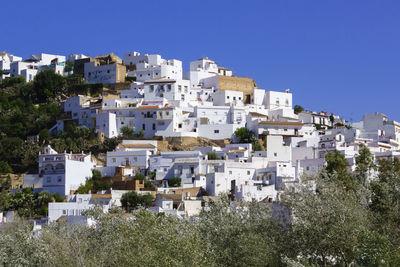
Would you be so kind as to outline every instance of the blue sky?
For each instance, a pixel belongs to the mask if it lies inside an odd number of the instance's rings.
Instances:
[[[183,61],[186,70],[190,61],[205,56],[214,59],[220,65],[232,69],[236,75],[253,77],[260,88],[279,91],[290,87],[294,97],[294,104],[299,104],[310,110],[333,112],[353,121],[360,120],[363,113],[383,112],[393,119],[400,121],[399,99],[400,95],[400,2],[383,0],[307,1],[294,0],[254,1],[189,1],[164,1],[119,1],[87,0],[75,1],[33,0],[19,1],[3,1],[1,8],[0,50],[27,57],[31,54],[42,52],[62,54],[83,53],[92,56],[113,52],[122,57],[125,51],[138,51],[142,53],[157,53],[168,59],[175,58]]]

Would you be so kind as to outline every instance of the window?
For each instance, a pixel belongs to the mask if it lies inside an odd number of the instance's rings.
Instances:
[[[169,115],[169,111],[166,111],[166,115],[168,116]]]
[[[250,171],[247,171],[247,175],[250,175]]]
[[[275,151],[274,156],[275,157],[277,157],[277,153]]]
[[[67,215],[67,210],[62,210],[63,215]]]
[[[219,130],[214,130],[214,133],[219,133]]]
[[[137,160],[137,157],[133,157],[133,159],[136,163]]]
[[[116,162],[116,158],[112,158],[112,162],[115,163]]]
[[[46,181],[47,179],[47,183],[50,183],[51,181],[51,177],[47,177]]]
[[[228,99],[231,97],[227,96],[227,100]]]
[[[110,73],[110,70],[107,70],[107,73]]]
[[[232,171],[229,171],[230,176],[232,173]]]
[[[236,97],[233,97],[233,100],[236,100]]]
[[[193,174],[194,174],[194,167],[192,165],[190,168],[190,173]]]
[[[152,130],[155,130],[156,128],[156,124],[154,122],[152,125]]]
[[[142,124],[142,129],[145,130],[145,124]]]
[[[62,182],[62,177],[60,176],[58,176],[57,179],[58,182]]]

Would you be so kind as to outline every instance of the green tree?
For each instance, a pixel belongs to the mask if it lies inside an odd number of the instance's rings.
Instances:
[[[348,163],[343,154],[336,150],[333,152],[328,152],[325,157],[326,163],[325,169],[329,175],[330,178],[335,179],[341,185],[342,185],[349,190],[357,191],[358,185],[356,180],[347,170],[349,164]]]
[[[63,91],[64,86],[65,82],[64,78],[60,75],[56,74],[53,70],[45,70],[38,73],[35,77],[33,83],[33,89],[37,97],[36,100],[38,103],[42,103],[50,101],[50,100],[60,96]]]
[[[290,245],[289,249],[295,252],[292,256],[294,260],[301,258],[308,263],[309,266],[325,266],[335,264],[339,266],[348,266],[352,264],[357,256],[357,248],[359,240],[359,232],[368,227],[368,219],[366,215],[366,211],[359,201],[358,197],[354,191],[348,190],[340,186],[333,180],[326,179],[322,173],[315,178],[316,186],[316,192],[311,183],[305,183],[289,190],[282,196],[282,203],[289,208],[294,219],[289,229],[290,233],[288,236],[290,240],[286,240]],[[290,255],[288,251],[286,254]]]
[[[69,72],[73,71],[74,67],[74,62],[73,62],[69,60],[68,61],[67,59],[66,64],[64,68],[64,72]]]
[[[125,126],[121,128],[121,133],[123,138],[131,139],[135,138],[135,133],[134,129],[127,126]]]
[[[155,188],[153,184],[149,181],[145,181],[144,184],[144,188],[154,189]]]
[[[42,129],[39,133],[39,140],[40,144],[44,144],[44,145],[49,143],[51,137],[50,134],[49,130],[46,128],[44,129]]]
[[[297,114],[298,114],[304,111],[304,108],[303,107],[299,105],[295,105],[294,108],[294,113]]]
[[[168,182],[168,186],[171,187],[177,187],[181,186],[181,178],[177,177],[173,177],[167,180]]]
[[[91,191],[92,192],[96,192],[110,189],[110,185],[106,182],[102,181],[102,176],[100,171],[93,168],[92,173],[92,177],[86,181],[83,185],[81,184],[76,191],[76,193],[81,194],[87,194]]]
[[[209,151],[208,153],[207,151],[207,156],[208,160],[218,160],[221,158],[213,151]]]
[[[393,244],[400,244],[400,160],[395,157],[392,159],[384,159],[379,161],[379,173],[376,180],[371,181],[370,185],[371,189],[371,203],[370,208],[374,216],[373,216],[375,224],[380,233],[388,237]]]
[[[136,135],[137,137],[142,138],[144,137],[145,133],[143,129],[141,128],[137,134]]]
[[[206,241],[203,248],[208,258],[215,260],[215,266],[284,266],[279,253],[283,251],[277,245],[275,238],[283,233],[282,229],[272,216],[272,211],[271,207],[262,203],[257,204],[253,202],[243,207],[241,202],[234,207],[227,196],[220,196],[222,197],[208,203],[209,209],[201,212],[196,225],[199,229],[201,238]]]
[[[331,113],[330,118],[329,116],[330,121],[332,124],[332,126],[335,120],[333,113]]]
[[[31,188],[23,188],[22,190],[15,192],[15,193],[12,197],[9,202],[9,209],[17,211],[18,215],[21,217],[31,219],[29,218],[34,218],[35,214],[36,203],[36,198],[35,194]]]
[[[356,164],[356,173],[357,171],[359,181],[365,186],[368,179],[370,175],[372,170],[376,170],[377,168],[374,161],[374,157],[372,153],[370,151],[368,147],[361,143],[359,146],[359,155],[355,158]]]
[[[146,176],[142,174],[137,172],[133,177],[133,180],[137,180],[144,181],[146,178]]]
[[[12,173],[13,171],[12,169],[7,162],[3,161],[0,161],[0,174]]]
[[[129,212],[130,211],[136,209],[140,206],[145,207],[150,207],[152,204],[153,200],[154,200],[152,195],[150,194],[139,195],[136,191],[131,191],[122,195],[121,200],[122,207]]]
[[[235,137],[239,140],[240,143],[250,143],[251,141],[250,139],[252,135],[251,131],[245,127],[241,127],[241,128],[236,129],[234,133]]]

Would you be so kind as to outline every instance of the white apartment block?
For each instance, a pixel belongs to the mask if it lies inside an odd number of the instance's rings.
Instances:
[[[91,177],[94,165],[91,159],[91,155],[67,153],[58,153],[49,146],[44,148],[44,153],[39,153],[39,175],[42,179],[42,189],[50,192],[51,194],[56,192],[63,196],[69,195],[71,191],[76,190],[80,185],[85,183],[87,179]]]
[[[2,74],[0,76],[0,80],[5,78],[10,77],[11,67],[11,63],[15,62],[19,62],[22,61],[22,57],[18,57],[13,55],[13,54],[3,52],[3,53],[0,54],[0,69],[2,72]]]
[[[48,204],[48,218],[50,223],[57,220],[63,216],[68,217],[75,217],[75,218],[83,216],[83,212],[96,207],[100,207],[104,212],[108,212],[109,209],[113,207],[120,207],[121,205],[120,199],[124,193],[129,192],[124,190],[112,190],[109,193],[103,192],[96,194],[81,194],[69,195],[66,202],[57,202]]]

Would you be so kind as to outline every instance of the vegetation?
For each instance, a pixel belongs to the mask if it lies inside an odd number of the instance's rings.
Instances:
[[[252,132],[248,129],[246,127],[242,127],[237,129],[236,129],[234,133],[235,137],[238,139],[239,143],[250,143],[251,141]]]
[[[110,189],[110,185],[106,182],[102,181],[102,176],[100,171],[93,168],[92,172],[92,176],[89,180],[88,179],[84,185],[80,185],[79,187],[76,191],[76,193],[83,194],[87,194],[90,192],[96,192]]]
[[[146,207],[146,208],[151,206],[154,199],[152,195],[150,194],[146,194],[140,195],[135,191],[131,191],[122,195],[121,200],[122,207],[128,212],[138,208],[139,207]]]
[[[124,139],[128,139],[143,138],[144,136],[144,131],[145,130],[141,129],[136,133],[135,133],[134,129],[127,126],[125,126],[121,128],[121,137]]]
[[[0,203],[0,211],[5,211],[12,210],[17,212],[19,216],[26,219],[47,217],[48,213],[48,203],[52,201],[62,202],[63,200],[58,193],[51,194],[47,191],[41,191],[40,193],[36,193],[30,188],[23,188],[22,190],[14,193],[14,195],[2,195],[0,191],[0,199],[2,200]]]
[[[234,133],[235,137],[238,139],[239,143],[251,143],[253,151],[257,151],[264,150],[264,149],[260,144],[258,139],[253,132],[248,129],[245,127],[240,127],[242,128],[238,128]]]
[[[334,123],[335,119],[333,113],[331,113],[329,119],[332,124]]]
[[[208,160],[219,160],[222,158],[218,157],[218,155],[213,151],[209,151],[208,153],[207,151],[207,156]]]
[[[146,178],[146,176],[140,173],[136,173],[133,177],[133,180],[137,180],[144,181]]]
[[[303,107],[299,105],[295,105],[294,108],[294,113],[297,114],[298,114],[304,111],[304,108]]]
[[[121,127],[121,134],[124,139],[133,139],[135,137],[135,133],[134,129],[127,126],[123,126],[125,127]]]
[[[120,142],[119,138],[105,139],[104,144],[98,140],[94,130],[83,128],[78,128],[74,125],[67,127],[66,131],[55,136],[51,136],[48,129],[55,125],[57,119],[61,114],[60,101],[63,96],[69,96],[89,93],[98,94],[102,90],[102,85],[98,84],[85,84],[81,76],[62,77],[51,70],[47,70],[39,73],[35,77],[33,82],[26,83],[23,77],[17,77],[7,78],[0,81],[0,163],[0,168],[6,163],[16,173],[22,173],[26,172],[33,173],[37,173],[37,164],[38,152],[42,150],[44,145],[51,144],[58,151],[72,151],[78,153],[82,151],[97,154],[114,148]],[[26,141],[29,136],[34,136],[39,134],[39,143]]]
[[[68,60],[67,59],[66,64],[64,68],[64,71],[67,72],[73,71],[74,67],[74,62],[70,60]]]
[[[181,186],[181,178],[175,177],[173,177],[167,180],[168,182],[168,186],[171,187],[177,187]]]
[[[182,266],[400,266],[400,212],[400,160],[394,159],[381,161],[377,180],[364,188],[360,182],[357,191],[349,190],[343,183],[342,173],[326,168],[311,180],[306,179],[294,188],[289,188],[282,194],[280,203],[251,203],[244,206],[240,203],[232,204],[225,195],[209,203],[209,209],[202,211],[198,219],[191,221],[179,219],[173,216],[158,214],[143,210],[139,206],[147,206],[146,201],[135,192],[124,194],[122,201],[124,208],[132,212],[133,220],[127,220],[126,215],[116,210],[106,215],[96,209],[86,213],[97,221],[96,227],[66,225],[60,222],[45,226],[42,233],[38,237],[30,238],[31,227],[23,223],[3,229],[0,235],[0,265],[49,266],[112,266],[117,264],[123,266],[155,266],[159,265]],[[343,167],[340,157],[335,156],[331,158],[338,161],[336,165]],[[364,201],[367,196],[371,194],[371,201]],[[359,164],[364,164],[369,161],[362,160]]]

